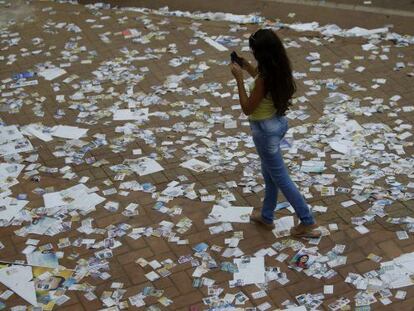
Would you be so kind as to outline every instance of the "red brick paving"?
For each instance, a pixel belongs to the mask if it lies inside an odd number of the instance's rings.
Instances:
[[[135,295],[145,286],[152,285],[165,291],[164,295],[175,302],[165,309],[153,298],[145,300],[167,310],[187,310],[192,305],[205,308],[200,300],[208,295],[206,288],[196,289],[191,286],[193,269],[189,263],[171,268],[171,275],[151,283],[143,275],[153,270],[149,267],[142,268],[134,261],[140,258],[160,261],[169,258],[176,262],[180,256],[192,254],[191,246],[203,241],[223,246],[223,239],[232,236],[232,232],[211,236],[203,221],[210,211],[212,204],[178,198],[167,204],[171,207],[176,204],[183,208],[183,215],[171,217],[152,210],[154,201],[148,193],[132,192],[128,197],[116,195],[107,199],[119,202],[123,208],[133,201],[140,204],[138,216],[128,218],[119,213],[110,213],[99,205],[96,211],[86,216],[94,218],[94,227],[103,228],[114,224],[127,223],[135,227],[156,226],[163,220],[175,222],[187,215],[193,222],[191,229],[180,237],[189,240],[190,244],[179,246],[164,239],[152,236],[133,240],[126,236],[120,239],[123,245],[113,251],[115,256],[110,261],[110,279],[106,281],[89,277],[83,280],[97,287],[96,293],[98,297],[114,282],[122,282],[127,292],[125,298]],[[134,91],[151,92],[150,85],[160,85],[167,75],[180,72],[189,65],[181,65],[178,69],[168,66],[168,60],[179,55],[190,55],[192,49],[201,48],[207,53],[195,57],[196,60],[227,59],[227,53],[219,53],[200,40],[198,45],[190,47],[187,43],[193,34],[189,27],[193,21],[182,18],[170,18],[171,24],[164,27],[172,32],[162,41],[153,40],[147,45],[134,44],[121,36],[111,36],[111,44],[104,44],[97,35],[109,30],[113,33],[136,27],[145,32],[140,22],[134,20],[141,14],[126,12],[117,15],[114,11],[100,11],[110,20],[101,20],[82,6],[38,2],[33,4],[36,22],[10,27],[22,35],[22,44],[2,51],[2,55],[18,54],[21,47],[33,48],[30,44],[31,37],[42,37],[48,45],[56,45],[51,57],[40,55],[23,58],[19,56],[12,66],[1,65],[0,78],[5,79],[13,73],[32,68],[33,64],[51,59],[61,62],[59,52],[67,40],[77,34],[59,30],[59,35],[46,34],[41,28],[46,20],[73,22],[82,28],[80,46],[85,45],[89,51],[96,50],[99,54],[90,65],[74,64],[65,76],[75,73],[82,79],[90,79],[92,71],[102,62],[119,56],[121,47],[139,50],[142,56],[146,47],[164,47],[169,43],[177,43],[178,55],[164,55],[160,61],[138,61],[136,67],[147,66],[151,69],[144,80],[135,85]],[[322,47],[301,42],[302,49],[289,49],[294,69],[299,72],[307,72],[309,79],[343,78],[348,82],[357,82],[369,88],[372,78],[388,77],[386,85],[375,90],[369,89],[366,96],[388,98],[397,93],[403,97],[398,105],[413,104],[413,79],[406,76],[403,71],[392,71],[396,61],[412,62],[413,47],[391,48],[389,61],[354,61],[354,55],[370,55],[359,48],[365,40],[337,38],[332,44],[321,39]],[[347,265],[335,268],[339,275],[326,282],[335,286],[334,296],[326,296],[324,307],[340,296],[353,297],[357,292],[354,287],[343,282],[349,271],[362,273],[378,268],[377,264],[365,258],[371,252],[388,260],[407,252],[414,251],[413,239],[398,241],[395,234],[399,227],[380,221],[369,224],[370,233],[362,236],[353,229],[350,218],[362,214],[369,205],[365,202],[344,210],[338,204],[352,197],[344,193],[333,197],[321,197],[313,190],[314,197],[309,202],[314,205],[321,204],[329,207],[328,213],[317,216],[320,224],[338,223],[339,231],[323,238],[319,246],[322,252],[328,251],[336,244],[346,244]],[[50,126],[57,124],[71,124],[89,128],[88,137],[96,133],[106,133],[109,140],[120,135],[113,130],[121,122],[102,123],[112,118],[103,118],[96,127],[75,123],[76,113],[64,108],[66,115],[58,121],[53,118],[56,109],[63,107],[54,100],[55,94],[48,83],[39,78],[39,86],[30,88],[29,92],[37,92],[48,99],[43,106],[45,118],[34,117],[31,105],[25,105],[18,114],[0,113],[4,123],[21,125],[37,122]],[[125,179],[154,183],[159,191],[179,175],[185,175],[196,184],[196,189],[206,188],[214,194],[217,183],[232,180],[238,181],[242,175],[242,166],[238,166],[234,172],[197,174],[177,166],[185,154],[179,147],[174,159],[159,159],[159,163],[166,168],[163,172],[144,177],[130,176]],[[266,301],[276,308],[285,300],[293,300],[297,294],[321,292],[325,282],[307,277],[302,273],[289,270],[286,263],[278,263],[272,258],[266,258],[266,265],[281,267],[291,281],[283,287],[272,281],[266,298],[253,300],[250,294],[258,290],[255,286],[247,286],[242,289],[251,299],[243,306],[256,306]],[[119,185],[114,179],[115,174],[109,167],[131,157],[132,149],[141,148],[144,155],[158,151],[139,140],[127,146],[126,151],[115,154],[106,146],[92,151],[90,156],[108,160],[111,164],[96,168],[85,164],[71,166],[79,176],[89,176],[88,187],[99,186],[101,190],[111,188],[101,183],[108,179]],[[30,201],[29,208],[41,207],[44,200],[30,192],[35,188],[54,186],[56,191],[75,185],[76,181],[61,180],[60,175],[50,176],[44,175],[38,184],[19,178],[20,184],[13,187],[13,194],[28,193]],[[252,253],[275,242],[274,235],[250,224],[233,224],[234,230],[245,232],[239,247],[247,253]],[[368,68],[360,74],[350,69],[343,74],[334,73],[331,66],[323,69],[321,73],[309,73],[309,65],[304,56],[315,51],[320,52],[322,62],[328,61],[334,64],[343,59],[352,60],[352,68],[362,65]],[[16,237],[13,231],[20,227],[1,228],[1,241],[6,247],[0,251],[0,259],[9,261],[25,259],[21,252],[25,247],[26,238]],[[41,164],[50,167],[64,167],[64,161],[51,154],[61,142],[55,140],[47,144],[35,139],[30,139],[39,152]],[[81,292],[68,291],[69,301],[56,310],[97,310],[103,307],[99,300],[88,302]],[[40,245],[52,242],[55,247],[59,239],[68,236],[73,240],[77,237],[103,239],[98,235],[87,236],[76,231],[80,221],[72,223],[72,230],[52,237],[30,235],[26,237],[40,239]],[[209,64],[212,68],[205,72],[204,78],[195,82],[197,86],[204,82],[215,81],[225,84],[232,78],[225,67]],[[304,123],[317,121],[323,112],[322,101],[328,94],[324,88],[307,103],[311,117]],[[372,307],[376,310],[414,310],[414,288],[408,288],[406,300],[384,307],[377,303]],[[252,205],[259,208],[261,194],[244,194],[240,187],[233,190],[237,200],[234,205]],[[214,279],[227,292],[236,293],[240,288],[228,289],[228,280],[232,279],[231,274],[213,270],[204,276]],[[412,215],[411,201],[394,203],[387,211],[393,217]],[[196,98],[206,97],[213,106],[222,106],[225,113],[230,113],[237,117],[239,113],[230,110],[228,99],[218,99],[207,93],[192,96]],[[211,34],[227,33],[228,23],[203,21],[201,29]],[[92,256],[94,251],[80,247],[64,248],[65,257],[74,252],[86,259]],[[311,38],[314,34],[280,30],[280,36],[297,40],[301,37]],[[144,127],[170,126],[181,120],[173,116],[168,122],[156,118]],[[351,186],[353,181],[345,174],[337,174],[338,180],[334,186]],[[377,113],[369,122],[384,122],[392,126],[394,120]],[[94,29],[84,22],[88,18],[96,19],[98,23],[106,26],[102,29]],[[8,307],[26,303],[14,294],[6,303]],[[169,132],[172,138],[166,138],[165,134],[158,134],[158,141],[180,139],[180,134]],[[413,112],[399,114],[398,118],[412,124]],[[75,268],[76,262],[65,258],[59,262],[67,268]],[[190,100],[176,94],[166,94],[169,101]],[[71,95],[74,89],[63,85],[59,94]],[[161,22],[165,17],[149,15],[153,23]],[[40,9],[52,6],[56,13],[52,15]],[[129,16],[128,21],[120,25],[116,20],[123,16]],[[300,81],[298,95],[303,95],[306,90]],[[413,145],[405,147],[407,156],[412,155]],[[118,99],[112,98],[101,105],[110,105]],[[337,91],[350,92],[342,84]],[[293,120],[290,127],[298,126],[301,121]],[[212,131],[223,130],[222,125],[216,125]],[[247,25],[247,34],[257,27]],[[401,61],[397,54],[402,53],[407,57]],[[123,87],[114,85],[115,90],[123,92]],[[164,111],[171,111],[176,108],[160,107]],[[185,27],[178,32],[175,27]],[[81,59],[85,59],[88,54],[82,54]],[[381,45],[392,45],[389,41]]]

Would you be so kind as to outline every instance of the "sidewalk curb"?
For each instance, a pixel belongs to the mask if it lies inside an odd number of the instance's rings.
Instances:
[[[170,10],[214,12],[231,12],[234,14],[248,14],[252,12],[260,12],[261,16],[272,19],[280,19],[285,22],[303,22],[303,23],[315,21],[322,25],[327,24],[336,24],[342,28],[351,28],[357,26],[370,29],[384,27],[384,25],[393,25],[392,31],[405,35],[414,35],[414,29],[412,26],[414,22],[414,12],[407,11],[368,7],[357,5],[352,5],[333,3],[325,3],[314,0],[234,0],[221,1],[213,0],[208,1],[202,0],[150,0],[79,0],[79,4],[88,4],[92,3],[103,2],[120,7],[143,7],[153,9],[158,9],[167,5]],[[287,18],[289,13],[297,13],[294,19]]]
[[[401,10],[383,8],[379,7],[371,7],[359,5],[354,5],[338,3],[323,2],[314,0],[260,0],[266,2],[270,2],[288,4],[295,4],[300,5],[311,6],[315,7],[316,6],[333,9],[349,10],[354,11],[364,12],[371,13],[388,15],[410,17],[414,17],[414,12]]]

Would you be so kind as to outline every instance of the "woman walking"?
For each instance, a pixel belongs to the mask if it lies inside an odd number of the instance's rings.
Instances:
[[[322,234],[316,230],[317,226],[309,208],[301,194],[291,179],[285,166],[280,148],[280,143],[288,129],[288,122],[285,116],[296,88],[289,59],[281,41],[274,31],[270,29],[260,29],[249,37],[249,46],[259,66],[253,67],[245,58],[238,58],[238,62],[230,63],[231,71],[237,82],[239,97],[242,110],[249,118],[254,143],[261,161],[261,168],[265,183],[265,195],[261,212],[252,216],[252,220],[269,229],[274,229],[274,213],[277,202],[278,191],[280,190],[292,206],[301,222],[298,226],[294,227],[291,232],[292,236],[314,238]],[[243,69],[256,79],[249,96],[244,87]]]

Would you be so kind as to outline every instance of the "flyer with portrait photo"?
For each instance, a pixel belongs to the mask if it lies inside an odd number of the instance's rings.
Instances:
[[[293,256],[293,257],[290,261],[290,267],[296,270],[308,269],[315,261],[317,257],[317,253],[304,248],[300,249],[297,254]]]

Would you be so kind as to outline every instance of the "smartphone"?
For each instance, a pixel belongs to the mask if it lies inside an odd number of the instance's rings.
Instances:
[[[243,62],[242,58],[239,57],[235,51],[234,51],[230,54],[231,60],[231,62],[236,63],[241,67],[243,67]]]

